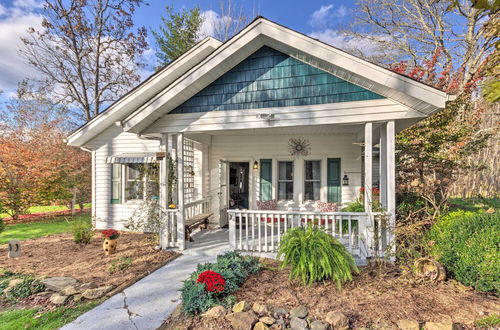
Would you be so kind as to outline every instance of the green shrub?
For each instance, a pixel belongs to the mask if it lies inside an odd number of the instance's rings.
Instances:
[[[347,204],[342,210],[344,212],[365,212],[364,205],[360,200],[356,200],[356,201],[348,203]]]
[[[474,322],[474,325],[479,328],[484,328],[491,329],[496,327],[500,327],[500,315],[496,314],[493,314],[481,319]]]
[[[432,228],[428,236],[428,240],[433,242],[431,251],[454,277],[457,280],[480,291],[487,291],[500,292],[500,253],[500,212],[489,214],[482,212],[477,213],[460,211],[456,211],[448,214],[440,219]]]
[[[215,263],[198,264],[197,270],[184,282],[182,290],[182,298],[183,310],[186,314],[191,315],[202,313],[212,307],[218,305],[222,305],[229,308],[236,302],[236,298],[230,294],[236,290],[241,286],[248,276],[260,270],[260,264],[256,258],[247,256],[243,256],[236,252],[231,252],[218,256]],[[224,291],[220,293],[216,292],[210,292],[206,290],[205,284],[196,282],[199,274],[207,270],[211,270],[218,273],[224,278],[225,282]]]
[[[3,220],[3,219],[0,218],[0,233],[2,233],[5,229],[6,226]]]
[[[20,299],[26,298],[36,293],[43,291],[45,288],[43,284],[39,281],[35,279],[30,277],[25,277],[22,282],[14,286],[7,294],[8,298],[13,301]]]
[[[132,258],[128,257],[120,257],[120,258],[113,260],[110,265],[108,269],[109,273],[112,274],[118,271],[122,271],[128,268],[132,263]]]
[[[71,224],[71,230],[73,235],[73,239],[75,243],[82,244],[89,244],[94,234],[94,232],[92,229],[91,223],[90,223],[86,221],[78,220],[80,221],[73,221]]]
[[[358,269],[352,256],[342,244],[336,239],[319,228],[309,225],[307,228],[297,227],[286,232],[282,239],[278,252],[278,258],[284,257],[280,267],[291,266],[290,279],[300,278],[304,284],[310,285],[315,282],[331,279],[340,287],[346,282],[352,280],[352,272],[358,272]]]

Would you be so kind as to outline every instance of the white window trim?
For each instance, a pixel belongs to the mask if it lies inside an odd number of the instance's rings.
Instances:
[[[276,176],[275,174],[276,182],[276,187],[275,200],[278,201],[288,202],[297,200],[296,199],[296,191],[295,187],[296,175],[295,161],[292,159],[277,159],[275,160],[276,166]],[[291,162],[292,164],[292,180],[280,180],[279,177],[279,163],[282,162]],[[280,200],[279,197],[279,183],[282,182],[292,182],[292,199],[284,199]]]
[[[304,203],[312,201],[321,200],[322,200],[324,182],[323,181],[323,162],[322,158],[313,158],[309,159],[304,159],[302,163],[303,165],[302,174],[303,172],[302,183],[301,182],[302,189],[302,202]],[[319,180],[307,180],[306,177],[306,162],[310,161],[318,161],[319,163],[319,173],[320,177]],[[312,199],[310,200],[305,198],[305,190],[306,182],[319,182],[320,186],[320,189],[318,199]]]

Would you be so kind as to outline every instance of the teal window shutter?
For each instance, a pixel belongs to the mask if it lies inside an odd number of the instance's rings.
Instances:
[[[327,164],[327,201],[332,202],[341,203],[341,173],[340,158],[329,158]]]
[[[267,201],[272,199],[272,159],[261,159],[260,162],[260,201]]]
[[[121,176],[121,169],[122,165],[120,164],[112,164],[112,190],[111,203],[113,204],[117,204],[121,203],[121,193],[122,189]]]

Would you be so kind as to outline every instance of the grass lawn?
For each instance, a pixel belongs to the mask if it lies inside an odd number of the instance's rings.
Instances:
[[[72,221],[77,221],[81,220],[90,222],[90,214],[83,214],[72,217],[60,217],[36,222],[7,225],[4,232],[0,233],[0,244],[4,244],[13,239],[22,240],[37,238],[49,235],[62,233],[70,231]]]
[[[51,206],[36,206],[32,207],[28,210],[30,214],[37,213],[42,213],[60,211],[68,210],[68,207],[63,205],[53,205]],[[5,218],[10,216],[6,213],[0,213],[0,218]],[[90,208],[92,204],[88,203],[87,203],[83,205],[86,208]]]
[[[451,211],[459,209],[466,211],[476,212],[481,210],[485,211],[491,208],[494,209],[500,209],[500,198],[482,198],[478,197],[476,198],[469,198],[465,199],[461,198],[451,198],[449,202],[450,202],[450,207]]]
[[[71,308],[65,307],[60,307],[52,311],[39,313],[39,309],[23,309],[6,311],[0,314],[0,330],[23,329],[47,329],[57,329],[66,324],[72,321],[82,314],[96,306],[102,301],[100,300],[87,303],[83,303]]]

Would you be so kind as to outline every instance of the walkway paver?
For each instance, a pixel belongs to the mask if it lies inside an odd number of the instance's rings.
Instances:
[[[229,250],[227,230],[220,229],[209,231],[202,231],[194,236],[195,241],[181,256],[107,300],[100,305],[79,317],[71,323],[61,328],[63,330],[71,330],[80,329],[91,330],[95,329],[104,330],[150,330],[157,329],[169,316],[173,312],[180,300],[180,290],[183,282],[195,269],[197,264],[215,261],[217,255]]]

